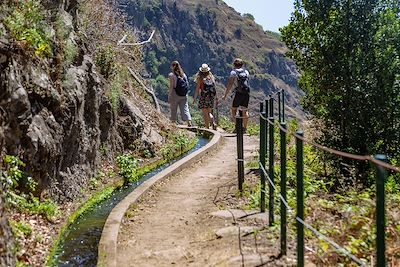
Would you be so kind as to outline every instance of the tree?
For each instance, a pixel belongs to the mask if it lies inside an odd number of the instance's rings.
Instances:
[[[249,19],[253,21],[255,21],[255,19],[253,15],[249,13],[245,13],[241,16],[244,18]]]
[[[399,126],[399,114],[400,108],[399,95],[400,71],[398,59],[400,50],[399,45],[400,28],[399,7],[398,1],[389,0],[303,0],[297,0],[290,24],[282,29],[282,38],[290,50],[289,55],[296,63],[302,72],[299,84],[308,93],[303,100],[304,107],[310,112],[325,122],[325,127],[321,141],[338,149],[354,153],[365,154],[386,153],[390,155],[399,157],[400,151],[399,134],[391,130],[394,125]]]

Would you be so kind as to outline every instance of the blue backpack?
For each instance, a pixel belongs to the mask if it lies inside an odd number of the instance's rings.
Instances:
[[[187,95],[189,86],[188,81],[186,77],[180,77],[176,75],[177,79],[177,83],[175,89],[177,95],[180,96],[185,96]]]

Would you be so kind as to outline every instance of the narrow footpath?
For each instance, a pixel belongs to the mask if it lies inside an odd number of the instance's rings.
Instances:
[[[295,266],[294,256],[276,259],[279,253],[279,240],[278,229],[264,229],[268,223],[266,214],[261,214],[256,211],[245,211],[241,209],[247,204],[249,196],[239,197],[237,186],[236,139],[235,135],[225,135],[223,142],[218,150],[204,157],[190,168],[158,184],[141,198],[139,202],[131,206],[125,216],[120,229],[118,239],[118,259],[117,266],[269,266]],[[257,156],[258,142],[257,138],[244,136],[245,158],[247,162],[254,161]],[[257,183],[257,173],[246,168],[246,180]]]

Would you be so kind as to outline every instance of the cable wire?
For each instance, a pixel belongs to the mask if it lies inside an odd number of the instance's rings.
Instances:
[[[325,241],[333,247],[337,252],[342,254],[348,257],[353,261],[360,265],[361,266],[366,266],[366,264],[361,260],[344,248],[338,244],[321,233],[316,229],[297,216],[296,215],[296,220],[302,224],[304,226],[311,231],[320,239]],[[261,168],[264,174],[267,178],[269,182],[269,184],[273,187],[275,191],[278,191],[276,185],[273,183],[263,165],[259,162]],[[278,193],[279,196],[282,202],[285,206],[289,214],[294,214],[294,210],[288,205],[288,203],[280,193]]]

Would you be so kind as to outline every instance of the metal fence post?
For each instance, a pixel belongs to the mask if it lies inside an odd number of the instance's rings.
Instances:
[[[265,170],[265,164],[266,144],[266,122],[265,117],[266,119],[266,113],[262,111],[261,104],[263,103],[260,103],[260,111],[261,109],[260,118],[260,163]],[[261,191],[260,208],[261,212],[265,212],[265,183],[266,179],[265,174],[260,165],[261,175]]]
[[[280,123],[282,122],[281,109],[281,94],[280,90],[277,94],[278,100],[278,122]]]
[[[265,111],[266,117],[268,120],[269,114],[269,98],[265,100]],[[267,121],[266,124],[266,140],[270,140],[268,139],[269,129],[269,125]],[[266,156],[268,153],[268,141],[266,141],[265,146]]]
[[[388,174],[386,169],[382,167],[377,165],[376,167],[377,171],[376,188],[376,219],[377,237],[376,241],[377,251],[377,267],[385,267],[386,262],[385,249],[385,183]],[[380,160],[378,161],[388,162],[387,156],[383,155],[376,155],[374,159]]]
[[[298,218],[304,221],[304,196],[303,177],[304,179],[303,173],[304,169],[303,154],[303,141],[298,137],[303,137],[304,135],[303,131],[298,131],[296,138],[296,160],[297,182],[297,218]],[[297,219],[297,267],[304,267],[304,227],[302,223]]]
[[[282,89],[281,93],[282,101],[281,99],[282,103],[282,122],[285,122],[285,91],[286,90]]]
[[[269,162],[269,170],[268,172],[271,182],[274,183],[274,113],[273,98],[271,98],[269,103],[270,113],[269,122],[270,120],[269,131],[269,158],[268,156]],[[274,188],[270,182],[269,184],[269,224],[271,227],[274,223]]]
[[[236,124],[237,144],[237,151],[238,171],[238,186],[239,190],[242,194],[243,190],[244,174],[244,167],[243,146],[243,113],[240,109],[239,113],[239,117],[236,117]]]
[[[286,133],[283,129],[287,130],[286,129],[286,125],[283,121],[280,124],[282,128],[284,128],[280,130],[280,151],[281,159],[280,157],[281,165],[281,186],[280,184],[282,198],[287,202],[286,179],[287,179],[286,166],[287,159],[286,158],[287,154],[286,147]],[[281,216],[281,255],[287,255],[287,209],[285,204],[281,199],[281,212],[280,210]]]

